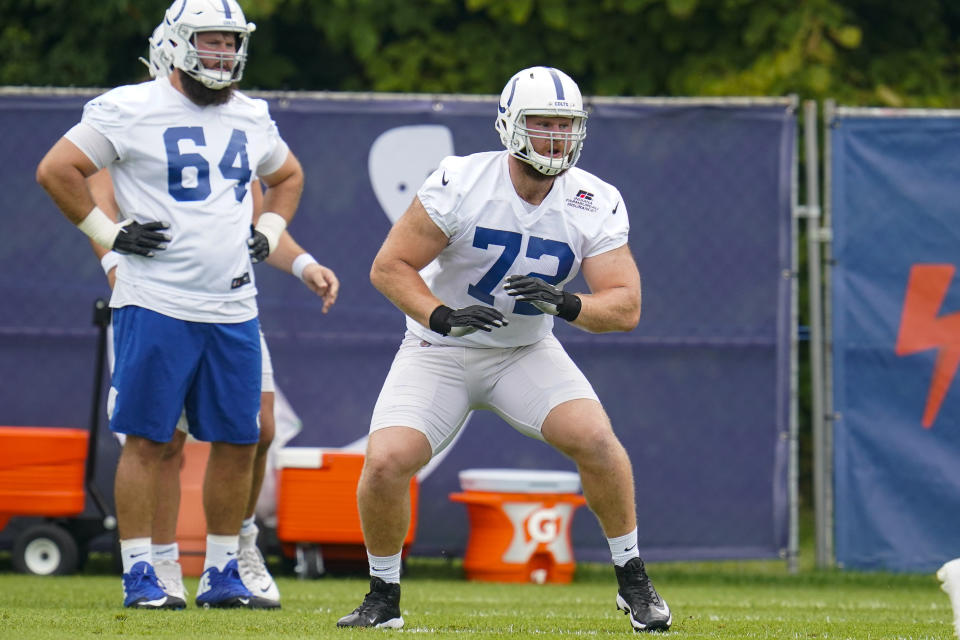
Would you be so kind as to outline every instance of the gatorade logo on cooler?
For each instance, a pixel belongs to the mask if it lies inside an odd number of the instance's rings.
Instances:
[[[572,562],[572,552],[567,536],[561,535],[568,529],[574,509],[574,505],[561,503],[545,509],[542,503],[504,503],[503,508],[514,529],[510,544],[502,556],[502,561],[508,563],[525,564],[537,550],[540,545],[544,545],[558,563]]]

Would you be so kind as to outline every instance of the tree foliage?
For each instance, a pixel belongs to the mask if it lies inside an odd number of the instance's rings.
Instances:
[[[881,0],[243,0],[247,18],[258,23],[244,84],[247,88],[411,92],[497,93],[515,70],[540,63],[563,68],[576,78],[586,94],[636,96],[798,95],[802,98],[834,98],[845,104],[945,107],[960,107],[960,4],[951,0],[914,0],[907,4]],[[140,80],[145,70],[135,60],[144,53],[146,39],[168,4],[166,0],[98,0],[94,3],[65,0],[0,0],[0,85],[110,86]]]

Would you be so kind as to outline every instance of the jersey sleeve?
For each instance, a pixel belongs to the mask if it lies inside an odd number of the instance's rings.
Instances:
[[[612,189],[609,202],[614,202],[607,209],[597,212],[604,216],[603,221],[598,231],[588,243],[583,257],[589,257],[601,254],[626,244],[628,240],[629,228],[629,220],[627,210],[621,195],[618,190]]]
[[[439,166],[425,181],[418,191],[417,196],[430,217],[445,234],[451,238],[457,235],[461,229],[461,222],[459,218],[460,204],[463,198],[461,169],[463,159],[455,156],[448,156],[442,160]]]
[[[256,167],[256,175],[269,175],[279,169],[283,164],[287,157],[289,150],[288,146],[281,136],[275,122],[270,115],[266,101],[260,99],[253,101],[259,109],[255,121],[262,123],[266,144],[265,153]]]
[[[87,102],[84,107],[81,123],[90,126],[108,140],[116,152],[118,159],[123,160],[126,156],[130,147],[129,137],[136,128],[131,125],[141,114],[144,105],[133,96],[133,92],[126,87],[121,87],[110,91]]]

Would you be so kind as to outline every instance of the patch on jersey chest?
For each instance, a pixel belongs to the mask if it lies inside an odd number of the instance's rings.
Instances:
[[[594,213],[598,211],[599,207],[593,203],[594,194],[585,190],[579,189],[575,197],[566,199],[566,205],[590,213]]]

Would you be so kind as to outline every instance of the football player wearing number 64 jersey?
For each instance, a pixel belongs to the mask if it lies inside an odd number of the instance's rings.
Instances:
[[[237,571],[238,537],[251,484],[252,462],[258,440],[261,358],[253,264],[265,259],[274,249],[299,204],[304,172],[275,127],[265,101],[251,99],[233,89],[242,76],[253,24],[247,22],[236,0],[175,0],[165,14],[161,29],[173,72],[142,84],[118,87],[86,103],[81,121],[53,146],[38,166],[37,178],[67,219],[103,248],[128,254],[111,296],[116,362],[112,384],[117,394],[110,429],[127,435],[116,473],[115,495],[123,572],[124,606],[150,609],[183,608],[184,602],[165,593],[151,563],[151,532],[157,471],[183,408],[195,438],[212,443],[203,494],[208,530],[204,568],[195,602],[202,607],[272,608],[278,604],[257,597],[245,587]],[[117,223],[96,206],[85,179],[103,167],[110,167],[116,200],[127,219]],[[251,229],[253,207],[249,184],[255,174],[266,187],[261,214]]]
[[[590,384],[552,334],[555,317],[590,332],[630,331],[638,324],[641,304],[640,276],[627,243],[629,223],[619,190],[576,166],[585,136],[587,115],[577,83],[560,70],[537,66],[516,73],[506,84],[498,104],[495,127],[506,150],[445,159],[420,188],[410,206],[389,233],[371,267],[371,282],[407,316],[407,330],[374,408],[364,466],[358,489],[358,504],[371,573],[370,590],[358,608],[338,621],[340,627],[402,628],[404,622],[399,609],[401,553],[410,518],[408,487],[411,477],[454,438],[472,409],[490,408],[520,432],[548,443],[576,462],[585,496],[608,540],[619,586],[615,601],[637,631],[668,629],[672,621],[671,610],[653,587],[637,549],[637,525],[631,462]],[[581,271],[590,291],[572,294],[563,287]]]

